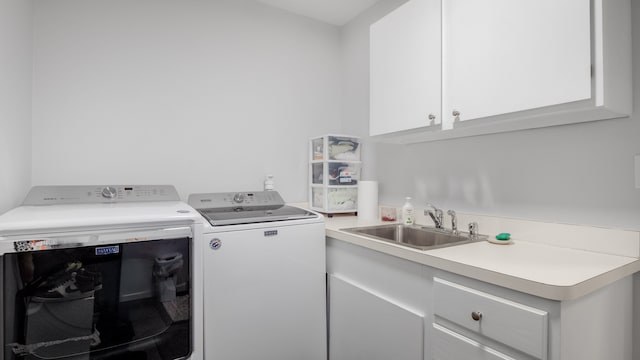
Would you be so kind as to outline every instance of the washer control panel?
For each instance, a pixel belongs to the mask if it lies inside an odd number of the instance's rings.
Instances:
[[[255,192],[237,192],[219,193],[193,194],[189,196],[188,204],[197,209],[214,209],[237,208],[248,208],[281,206],[285,205],[284,201],[277,191],[259,191]]]
[[[171,185],[98,185],[90,186],[36,186],[31,189],[22,205],[78,204],[83,203],[109,203],[132,202],[169,201],[180,201],[180,197],[175,188]]]

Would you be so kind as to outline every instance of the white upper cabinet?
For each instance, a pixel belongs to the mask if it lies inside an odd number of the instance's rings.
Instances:
[[[443,129],[452,128],[453,111],[458,111],[460,121],[486,117],[588,99],[591,94],[590,4],[588,0],[530,0],[524,1],[502,0],[444,0],[443,5],[443,107],[446,114]]]
[[[371,26],[370,31],[370,135],[377,135],[437,125],[441,123],[441,9],[439,0],[410,0]]]
[[[392,142],[408,143],[502,132],[629,116],[632,107],[631,36],[630,0],[520,0],[442,0],[441,15],[441,64],[438,68],[441,77],[441,122],[436,131],[423,131],[416,129],[386,136]],[[382,122],[380,87],[387,86],[373,77],[380,77],[375,69],[389,71],[390,67],[372,68],[383,50],[373,48],[377,23],[371,27],[372,50],[371,111],[371,135],[389,134],[400,129],[386,128],[376,125]],[[393,107],[386,107],[384,117],[397,122],[404,117],[405,108],[396,101]],[[422,51],[408,51],[402,55],[409,58]],[[394,52],[390,46],[386,46],[386,52]],[[408,65],[403,71],[414,71]],[[413,95],[394,93],[409,98]],[[430,58],[429,67],[436,67]],[[420,81],[423,77],[419,75],[413,80]]]

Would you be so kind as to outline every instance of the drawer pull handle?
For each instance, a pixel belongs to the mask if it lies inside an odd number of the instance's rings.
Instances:
[[[471,313],[471,316],[474,321],[480,321],[482,318],[482,313],[478,311],[475,311]]]

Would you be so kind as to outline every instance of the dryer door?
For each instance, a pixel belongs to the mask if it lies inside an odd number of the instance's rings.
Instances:
[[[179,236],[151,240],[141,237],[120,237],[116,234],[89,237],[90,241],[81,241],[85,236],[74,237],[77,247],[59,245],[74,243],[63,239],[47,239],[49,247],[22,248],[16,252],[2,255],[2,290],[4,359],[56,359],[60,358],[83,359],[170,359],[185,358],[190,354],[192,341],[191,310],[191,237],[186,233]]]

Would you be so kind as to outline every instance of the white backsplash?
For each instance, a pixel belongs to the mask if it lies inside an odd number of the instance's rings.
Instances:
[[[640,232],[590,226],[543,222],[511,218],[488,216],[476,214],[457,213],[459,231],[467,231],[469,222],[478,222],[480,234],[494,236],[500,233],[510,233],[513,241],[524,241],[540,243],[555,246],[623,256],[640,257]],[[433,226],[433,222],[430,217],[424,215],[424,208],[416,208],[416,223],[422,225]],[[445,213],[444,227],[451,228],[451,218]]]

